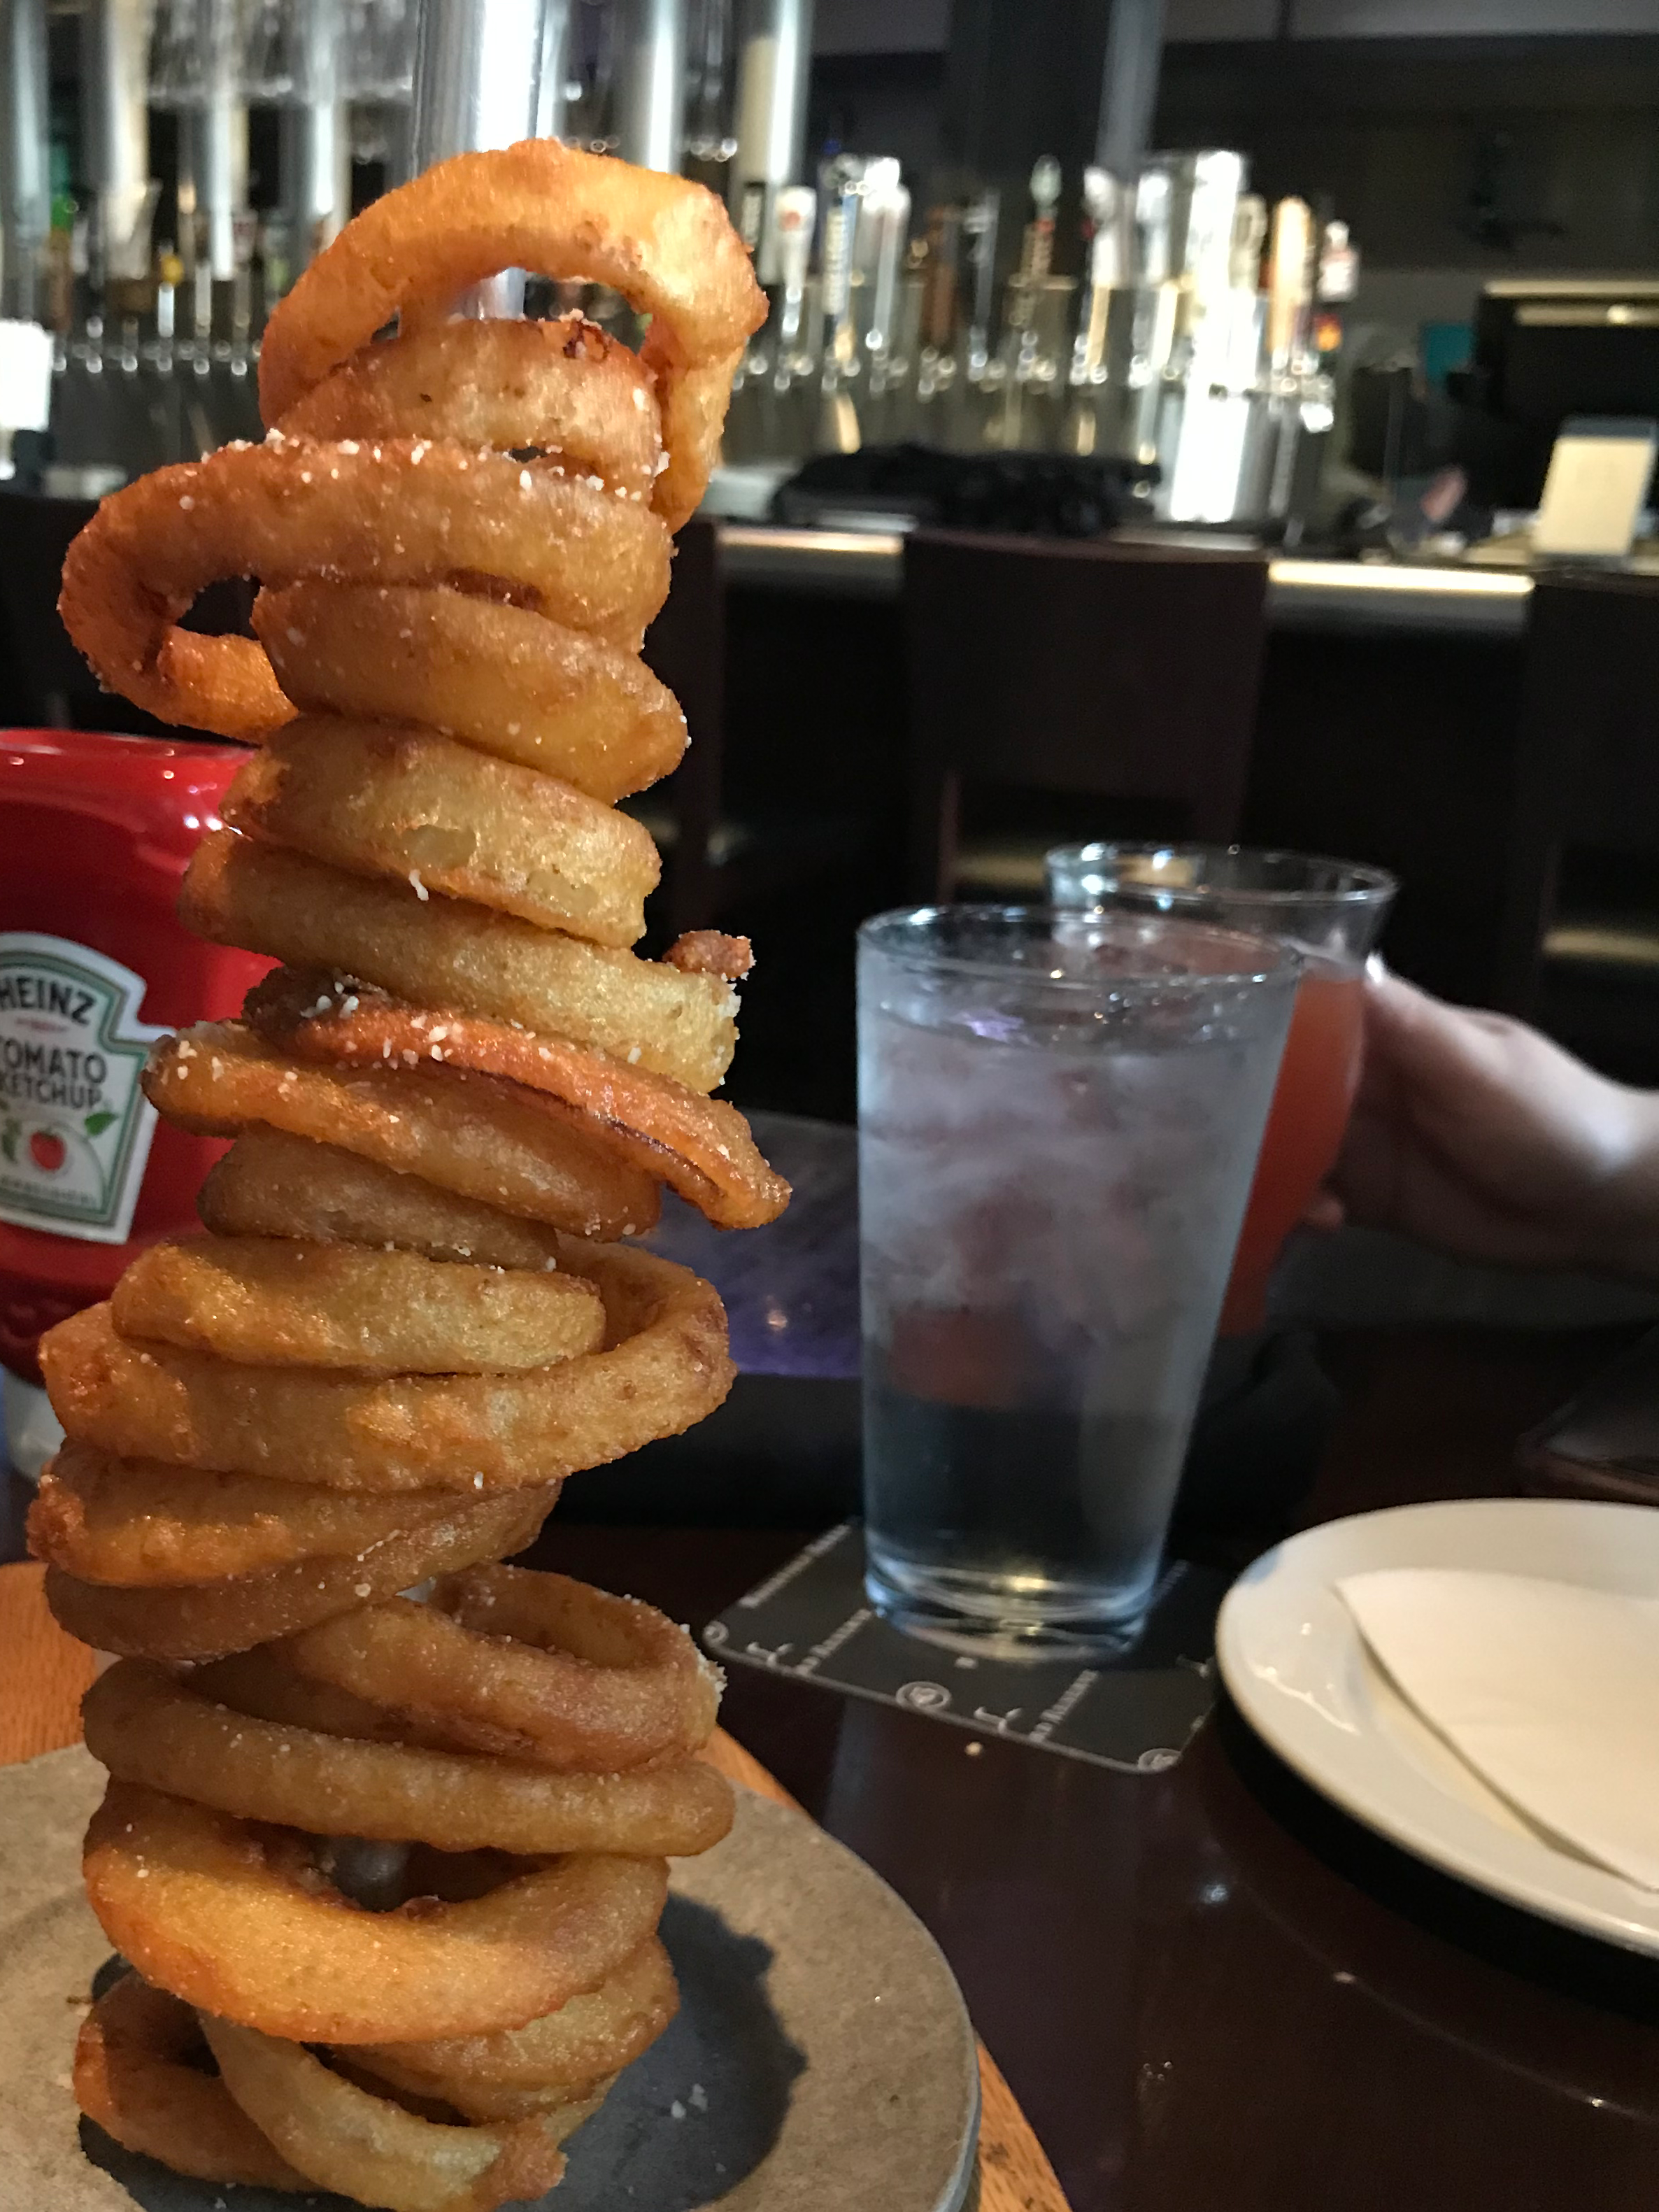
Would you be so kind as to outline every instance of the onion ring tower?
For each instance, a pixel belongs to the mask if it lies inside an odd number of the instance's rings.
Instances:
[[[234,1139],[201,1195],[205,1237],[151,1249],[100,1306],[53,1331],[43,1358],[67,1438],[30,1520],[58,1620],[118,1660],[87,1699],[87,1741],[112,1778],[86,1844],[88,1890],[103,1927],[135,1969],[94,2008],[76,2056],[82,2108],[125,2143],[210,2181],[335,2190],[397,2212],[483,2212],[557,2180],[563,2141],[673,2014],[674,1981],[657,1936],[670,1856],[708,1849],[730,1825],[729,1787],[696,1753],[714,1727],[719,1684],[684,1633],[645,1606],[497,1563],[532,1540],[567,1477],[696,1422],[730,1387],[723,1311],[708,1285],[621,1239],[651,1226],[665,1182],[723,1226],[772,1219],[788,1196],[715,1088],[729,1064],[745,944],[702,932],[652,963],[630,952],[659,866],[650,838],[613,804],[673,768],[684,720],[638,653],[668,584],[672,534],[702,493],[738,354],[764,304],[719,204],[694,185],[538,142],[447,162],[372,206],[310,267],[270,321],[260,368],[268,440],[162,471],[106,500],[65,562],[64,618],[101,680],[169,720],[256,742],[183,892],[192,926],[282,962],[234,1022],[164,1040],[145,1080],[163,1115]],[[578,317],[541,325],[447,320],[454,298],[504,266],[612,284],[651,320],[638,357]],[[177,625],[202,586],[240,574],[258,578],[257,640],[196,637]]]

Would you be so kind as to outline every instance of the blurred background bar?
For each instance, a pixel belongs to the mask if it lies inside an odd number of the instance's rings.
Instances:
[[[0,0],[0,313],[29,320],[35,316],[41,254],[47,234],[51,196],[48,132],[49,88],[46,0]]]
[[[617,0],[617,136],[616,151],[624,159],[644,167],[678,172],[683,161],[686,100],[687,9],[684,0]]]
[[[781,276],[776,196],[804,178],[813,13],[812,0],[735,0],[735,117],[730,204],[733,221],[755,258],[761,282],[774,286]]]
[[[509,145],[533,133],[538,116],[543,34],[541,0],[421,0],[415,65],[412,167],[415,173],[459,152]]]
[[[1244,749],[1236,827],[1253,842],[1337,851],[1401,876],[1389,957],[1430,985],[1529,1014],[1619,1073],[1659,1076],[1659,843],[1642,781],[1659,736],[1648,690],[1602,679],[1586,655],[1659,610],[1659,531],[1650,492],[1627,553],[1589,568],[1541,555],[1531,524],[1564,423],[1659,415],[1659,34],[1620,0],[1499,0],[1439,13],[1407,0],[0,0],[0,719],[106,719],[57,629],[49,572],[92,499],[143,470],[259,434],[255,371],[270,311],[354,210],[446,154],[535,134],[693,175],[723,200],[754,260],[769,308],[738,369],[722,459],[651,649],[689,704],[697,762],[651,802],[667,862],[656,921],[753,927],[769,958],[747,994],[742,1080],[757,1102],[838,1115],[851,1106],[852,927],[912,886],[925,668],[953,641],[917,635],[904,548],[922,530],[1030,551],[1032,607],[1088,605],[1099,552],[1158,572],[1160,648],[1090,684],[1058,738],[1080,765],[1065,780],[971,779],[950,830],[952,880],[996,896],[1035,890],[1045,842],[1182,833],[1181,809],[1125,782],[1126,748],[1178,715],[1206,558],[1264,571],[1259,626],[1203,639],[1231,702],[1224,744]],[[505,275],[464,305],[477,313],[585,313],[629,343],[637,321],[602,287]],[[1053,698],[1034,615],[1023,696]],[[1598,708],[1565,711],[1574,668]]]

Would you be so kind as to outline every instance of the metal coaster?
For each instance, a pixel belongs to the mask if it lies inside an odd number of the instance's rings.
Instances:
[[[625,2072],[599,2113],[571,2139],[567,2178],[540,2203],[547,2212],[963,2212],[971,2190],[978,2120],[976,2049],[962,2001],[944,1957],[915,1917],[874,1874],[803,1815],[739,1791],[733,1834],[702,1858],[677,1862],[663,1934],[682,1984],[681,2014],[653,2050]],[[70,2055],[82,2000],[109,1950],[81,1891],[80,1838],[105,1777],[78,1747],[0,1771],[0,2205],[10,2212],[355,2212],[344,2198],[319,2191],[310,2197],[191,2180],[122,2150],[77,2115],[70,2090]]]
[[[1080,1664],[1077,1659],[1005,1660],[963,1653],[896,1628],[877,1615],[866,1597],[864,1545],[860,1523],[849,1521],[819,1538],[704,1630],[704,1641],[721,1661],[754,1666],[1117,1770],[1156,1772],[1173,1764],[1214,1703],[1214,1622],[1228,1577],[1189,1565],[1170,1570],[1133,1650]]]

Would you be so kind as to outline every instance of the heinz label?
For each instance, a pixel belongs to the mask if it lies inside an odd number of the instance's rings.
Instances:
[[[118,1244],[128,1239],[156,1117],[139,1086],[149,1044],[166,1032],[137,1019],[146,987],[143,979],[96,951],[45,934],[0,932],[0,1221],[98,1243]]]

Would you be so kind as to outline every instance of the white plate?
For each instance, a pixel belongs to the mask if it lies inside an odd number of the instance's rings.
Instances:
[[[1231,1589],[1218,1619],[1217,1650],[1223,1678],[1237,1707],[1280,1758],[1343,1809],[1410,1852],[1512,1904],[1630,1948],[1659,1955],[1659,1896],[1548,1843],[1491,1790],[1413,1712],[1372,1662],[1335,1587],[1340,1577],[1370,1570],[1407,1567],[1476,1570],[1543,1577],[1619,1595],[1659,1596],[1659,1512],[1647,1507],[1562,1500],[1471,1500],[1402,1507],[1322,1525],[1294,1537],[1256,1562]]]

